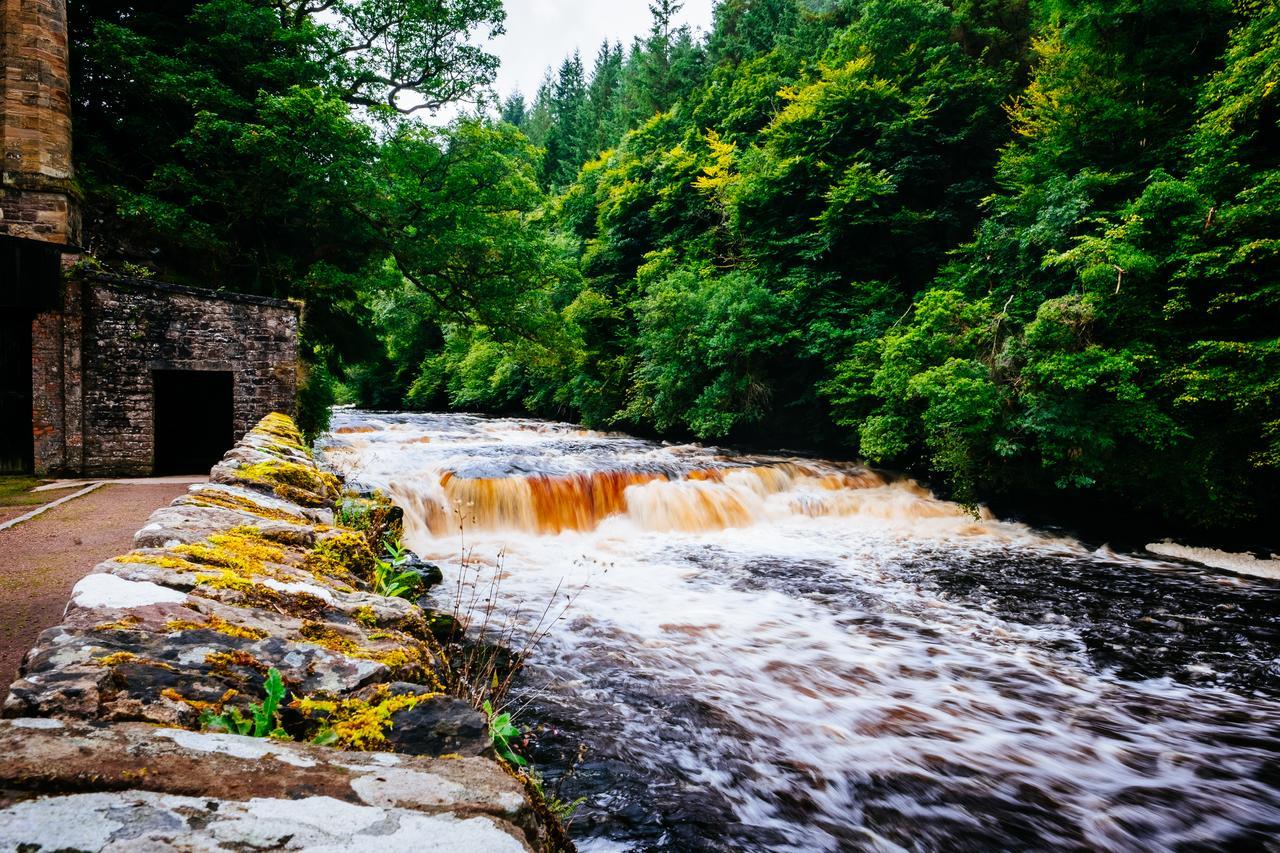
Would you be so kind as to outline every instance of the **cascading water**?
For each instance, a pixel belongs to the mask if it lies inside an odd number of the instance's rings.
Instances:
[[[1280,585],[1099,551],[986,517],[977,519],[915,485],[852,466],[806,460],[727,456],[699,447],[662,445],[540,422],[451,415],[378,415],[343,412],[326,447],[327,458],[357,481],[387,490],[405,510],[407,540],[416,552],[483,591],[499,575],[498,606],[531,631],[551,597],[579,594],[534,653],[512,697],[524,722],[537,721],[532,757],[562,799],[586,798],[571,827],[583,850],[1109,849],[1174,850],[1262,847],[1280,828]]]

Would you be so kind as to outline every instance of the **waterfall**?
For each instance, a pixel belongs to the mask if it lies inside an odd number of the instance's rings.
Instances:
[[[738,455],[695,445],[668,445],[537,421],[467,416],[341,413],[323,452],[352,479],[388,491],[405,512],[406,539],[422,557],[441,563],[448,578],[441,602],[496,599],[496,620],[515,624],[514,637],[569,606],[533,654],[512,696],[518,722],[530,729],[530,757],[563,799],[587,798],[573,829],[583,850],[1181,849],[1262,846],[1280,829],[1277,759],[1280,749],[1280,589],[1277,585],[1089,547],[940,500],[919,484],[849,463],[784,456]]]

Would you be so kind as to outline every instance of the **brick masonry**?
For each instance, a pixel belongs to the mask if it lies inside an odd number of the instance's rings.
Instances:
[[[35,468],[41,474],[146,475],[153,471],[155,443],[154,370],[207,370],[233,373],[234,433],[241,435],[272,410],[293,414],[297,384],[299,304],[245,295],[217,293],[155,282],[93,275],[73,278],[65,284],[62,311],[37,314],[33,322],[33,429]]]
[[[0,148],[3,152],[3,165],[0,171],[0,235],[65,244],[78,244],[80,225],[72,162],[71,109],[69,87],[66,4],[63,0],[0,0],[0,43],[3,65],[0,79]]]

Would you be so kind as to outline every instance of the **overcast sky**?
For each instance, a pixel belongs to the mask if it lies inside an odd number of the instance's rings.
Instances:
[[[555,66],[576,49],[581,52],[588,72],[599,45],[607,39],[629,45],[633,37],[646,33],[650,27],[649,0],[506,0],[506,34],[495,40],[490,47],[503,62],[494,87],[502,98],[518,89],[531,101],[548,66]],[[711,27],[713,0],[685,0],[679,21],[704,32]]]

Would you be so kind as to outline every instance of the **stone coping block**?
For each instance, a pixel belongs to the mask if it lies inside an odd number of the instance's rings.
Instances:
[[[382,753],[355,753],[300,744],[133,724],[104,725],[39,719],[0,720],[0,849],[72,849],[85,851],[255,849],[290,850],[425,850],[517,852],[533,849],[527,840],[536,830],[520,783],[483,758],[428,758]]]

